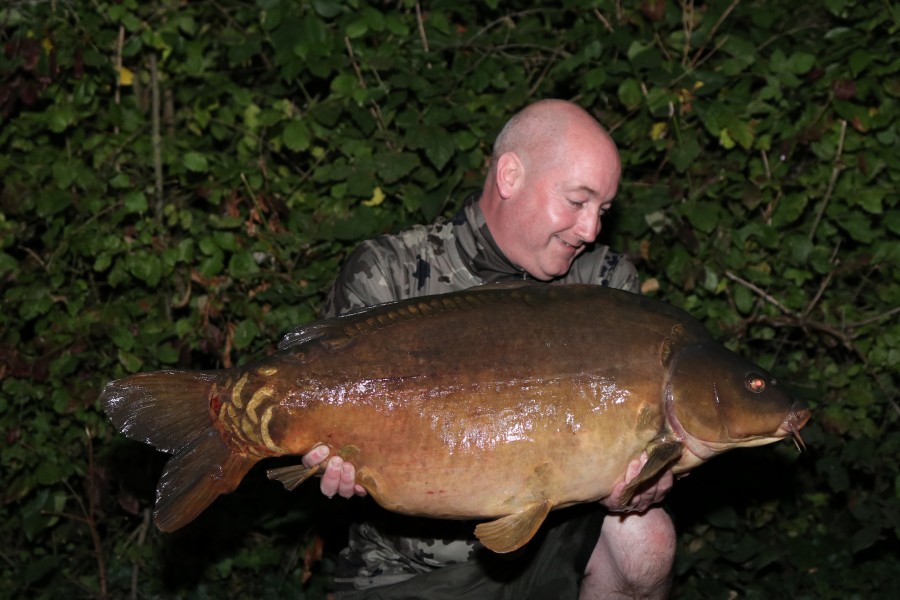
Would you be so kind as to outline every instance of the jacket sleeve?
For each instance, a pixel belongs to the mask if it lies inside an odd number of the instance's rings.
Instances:
[[[620,289],[634,293],[641,293],[640,278],[637,270],[632,261],[623,254],[619,254],[618,261],[609,278],[609,287]]]

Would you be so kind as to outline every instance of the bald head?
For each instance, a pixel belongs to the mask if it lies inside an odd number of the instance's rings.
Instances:
[[[530,105],[512,117],[495,140],[491,163],[480,202],[488,227],[499,247],[512,262],[538,279],[547,280],[564,275],[577,255],[593,242],[600,230],[600,217],[609,207],[616,193],[620,174],[618,151],[611,137],[587,111],[572,103],[560,100],[545,100]]]
[[[571,140],[571,134],[577,129],[603,138],[606,143],[614,149],[615,145],[608,134],[588,112],[576,104],[564,100],[550,99],[536,102],[519,111],[506,123],[496,138],[492,152],[492,166],[494,166],[502,155],[511,152],[515,153],[527,164],[553,166],[563,159],[567,145]]]

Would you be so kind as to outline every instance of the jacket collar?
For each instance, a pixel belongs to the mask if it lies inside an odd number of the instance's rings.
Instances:
[[[466,198],[463,206],[453,219],[455,230],[457,247],[466,267],[477,277],[487,283],[511,279],[531,279],[527,272],[513,264],[500,250],[488,228],[485,218],[478,201],[478,196],[473,194]]]

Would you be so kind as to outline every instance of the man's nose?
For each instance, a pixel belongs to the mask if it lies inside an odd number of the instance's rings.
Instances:
[[[600,215],[596,212],[591,210],[584,210],[578,219],[574,232],[580,239],[586,243],[592,243],[596,238],[600,231],[601,225]]]

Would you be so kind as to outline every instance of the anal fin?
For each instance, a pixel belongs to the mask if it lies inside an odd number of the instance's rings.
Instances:
[[[548,499],[534,503],[520,511],[493,521],[479,524],[475,529],[475,534],[484,546],[497,553],[509,553],[522,547],[532,538],[545,520],[553,505]]]

